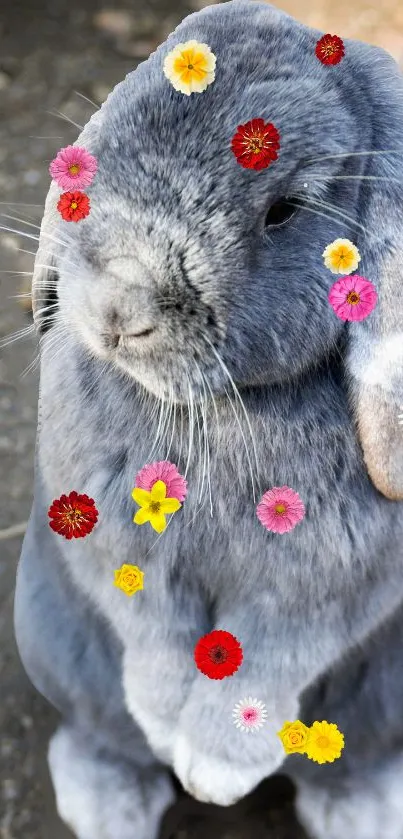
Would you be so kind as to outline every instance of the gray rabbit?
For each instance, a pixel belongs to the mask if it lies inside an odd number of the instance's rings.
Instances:
[[[52,182],[46,204],[33,283],[34,319],[42,343],[34,502],[18,571],[15,611],[16,635],[23,663],[35,686],[63,713],[64,723],[50,742],[49,761],[60,814],[80,839],[156,839],[162,814],[175,798],[170,769],[198,800],[229,806],[279,768],[296,781],[298,815],[313,839],[403,839],[403,670],[401,648],[403,621],[403,433],[397,418],[403,402],[403,144],[403,80],[394,60],[380,49],[346,39],[344,59],[336,66],[323,65],[314,52],[320,34],[265,3],[232,0],[189,15],[153,54],[116,87],[76,141],[97,157],[98,171],[88,191],[92,212],[78,224],[65,222],[55,208],[61,189]],[[336,277],[323,265],[322,250],[337,237],[347,237],[360,248],[360,272],[377,287],[378,304],[368,319],[352,324],[337,317],[327,299]],[[150,526],[133,524],[135,475],[148,462],[167,458],[188,480],[188,496],[159,538]],[[346,738],[341,758],[322,766],[298,754],[287,757],[277,731],[295,719],[335,722]],[[192,39],[207,44],[217,58],[215,79],[201,95],[178,93],[163,72],[164,58],[177,44]],[[230,148],[235,130],[255,116],[274,123],[282,139],[278,160],[260,172],[240,166]],[[231,678],[212,680],[197,670],[194,659],[195,643],[214,628],[232,633],[242,644],[244,663]],[[95,499],[99,521],[87,538],[67,540],[49,528],[47,512],[53,500],[74,489]],[[305,519],[290,533],[267,532],[256,517],[256,504],[267,489],[287,485],[305,502]],[[236,703],[250,695],[266,703],[266,726],[249,737],[236,728],[230,715]],[[113,571],[133,562],[144,572],[144,590],[129,598],[113,584]]]

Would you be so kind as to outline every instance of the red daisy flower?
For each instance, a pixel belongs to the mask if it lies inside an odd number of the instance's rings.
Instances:
[[[230,633],[222,630],[215,630],[199,639],[195,647],[194,656],[196,665],[202,673],[212,679],[220,680],[226,677],[233,675],[239,668],[243,660],[243,654],[241,646],[237,638]]]
[[[48,515],[50,519],[49,525],[56,532],[68,539],[84,537],[91,532],[98,520],[98,513],[93,499],[89,498],[86,494],[82,494],[72,491],[68,496],[64,494],[58,499],[53,501],[48,511]]]
[[[65,221],[72,221],[77,222],[89,215],[90,209],[90,202],[88,196],[84,193],[80,191],[76,191],[72,192],[66,192],[61,195],[57,205],[57,208]]]
[[[265,123],[262,118],[255,118],[244,124],[238,126],[237,131],[232,138],[231,147],[233,152],[236,157],[239,164],[245,168],[250,168],[256,170],[261,170],[277,159],[280,146],[280,134],[272,123]]]
[[[344,44],[341,38],[335,35],[326,34],[317,41],[315,52],[318,59],[324,64],[331,65],[335,65],[339,63],[345,54]]]

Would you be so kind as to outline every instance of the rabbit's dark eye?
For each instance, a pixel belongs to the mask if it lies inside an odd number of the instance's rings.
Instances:
[[[293,217],[297,209],[294,205],[296,202],[292,200],[293,199],[282,198],[270,207],[266,215],[265,222],[265,227],[282,225]],[[288,203],[291,199],[292,203]]]

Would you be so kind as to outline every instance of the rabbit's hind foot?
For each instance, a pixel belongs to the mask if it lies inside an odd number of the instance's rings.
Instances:
[[[169,774],[161,767],[143,768],[129,765],[102,752],[97,754],[95,744],[88,743],[81,733],[70,727],[61,726],[50,742],[48,760],[56,795],[56,802],[59,815],[78,839],[156,839],[163,814],[173,801],[175,796]]]
[[[296,807],[299,820],[311,839],[403,839],[403,754],[367,774],[365,779],[353,777],[345,780],[343,789],[339,786],[332,786],[330,782],[328,787],[308,785],[299,780],[296,803]]]

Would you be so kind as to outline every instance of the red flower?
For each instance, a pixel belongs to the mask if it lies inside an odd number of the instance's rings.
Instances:
[[[280,134],[272,123],[265,123],[262,118],[255,118],[244,124],[238,126],[237,131],[233,137],[231,144],[232,151],[236,157],[239,164],[245,168],[260,170],[269,166],[271,162],[275,161],[278,157],[277,153],[280,147]]]
[[[84,193],[80,191],[76,191],[72,192],[66,192],[61,195],[58,203],[57,208],[65,221],[72,221],[76,222],[88,216],[90,211],[90,202],[88,196]]]
[[[237,638],[230,633],[222,630],[215,630],[199,639],[195,647],[194,656],[196,665],[201,672],[210,678],[219,680],[232,675],[237,671],[243,660],[243,654],[241,646]]]
[[[68,496],[64,494],[59,499],[54,500],[48,511],[48,515],[50,519],[50,527],[56,532],[68,539],[83,537],[90,533],[94,527],[98,519],[98,513],[94,501],[85,494],[79,494],[73,490]]]
[[[345,54],[344,48],[344,44],[341,38],[335,35],[326,34],[317,41],[315,52],[318,59],[324,64],[331,65],[335,65],[339,63]]]

